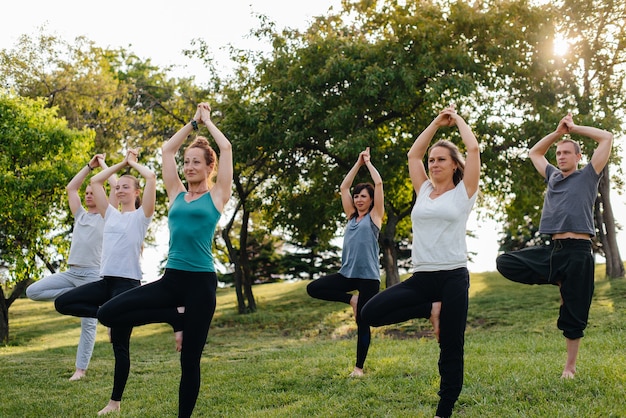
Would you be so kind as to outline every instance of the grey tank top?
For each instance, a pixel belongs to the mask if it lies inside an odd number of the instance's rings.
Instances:
[[[339,273],[348,278],[352,278],[380,280],[379,259],[379,247],[378,243],[379,229],[372,221],[369,213],[357,223],[355,218],[350,219],[345,229],[342,254],[342,265]]]

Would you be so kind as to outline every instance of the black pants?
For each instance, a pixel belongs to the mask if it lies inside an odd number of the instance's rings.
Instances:
[[[181,378],[179,388],[179,417],[190,417],[198,397],[201,379],[200,366],[201,355],[206,342],[210,325],[216,306],[217,275],[213,272],[194,272],[166,269],[164,276],[159,280],[145,285],[112,300],[102,306],[98,313],[99,321],[108,326],[135,326],[153,323],[169,323],[175,331],[183,331],[183,342],[181,354]],[[186,307],[183,314],[178,313],[177,307]]]
[[[467,268],[459,268],[454,270],[430,272],[416,272],[410,278],[383,291],[374,297],[363,307],[362,316],[364,322],[375,327],[403,322],[415,318],[430,318],[433,301],[441,301],[440,330],[439,342],[440,350],[438,365],[441,379],[439,393],[440,399],[437,409],[436,416],[449,417],[462,388],[464,368],[464,337],[467,319],[468,307],[469,274]]]
[[[82,285],[58,297],[55,301],[55,309],[62,314],[83,317],[96,318],[99,307],[120,294],[140,286],[139,280],[118,277],[106,276],[102,280]],[[114,380],[111,399],[115,401],[121,401],[129,374],[130,366],[130,360],[129,349],[132,326],[111,327],[111,341],[115,359]]]
[[[512,281],[525,284],[538,285],[548,284],[559,285],[562,301],[557,322],[557,326],[566,338],[575,339],[583,337],[587,323],[594,290],[594,275],[595,265],[592,252],[591,241],[580,239],[561,239],[552,241],[549,245],[531,247],[503,254],[497,257],[496,264],[498,271],[506,278]]]
[[[363,306],[374,296],[378,293],[380,286],[379,280],[366,279],[348,278],[338,273],[336,273],[319,278],[307,285],[307,293],[312,297],[323,300],[341,302],[349,304],[352,294],[347,292],[358,291],[358,298],[356,314],[357,332],[357,348],[356,367],[363,368],[366,357],[369,349],[371,338],[371,334],[370,327],[361,320],[361,311]]]

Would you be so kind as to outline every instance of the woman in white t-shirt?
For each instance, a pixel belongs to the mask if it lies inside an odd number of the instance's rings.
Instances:
[[[480,173],[480,154],[477,140],[468,125],[455,111],[454,107],[450,106],[442,111],[418,137],[408,153],[409,172],[417,198],[411,214],[413,237],[412,253],[413,275],[408,279],[380,293],[369,301],[362,310],[362,318],[373,327],[397,323],[416,318],[428,318],[433,323],[435,334],[440,346],[439,369],[441,379],[436,417],[449,417],[461,391],[463,380],[464,335],[466,325],[468,305],[469,274],[467,268],[466,223],[477,196]],[[436,143],[428,150],[428,176],[423,161],[430,142],[439,128],[457,126],[467,154],[465,162],[456,146],[452,142],[443,140]]]
[[[138,150],[129,150],[123,161],[100,172],[91,179],[95,203],[100,214],[104,219],[101,271],[102,280],[79,287],[57,298],[55,304],[56,310],[63,314],[83,317],[96,318],[99,307],[112,298],[126,291],[140,286],[142,277],[140,262],[141,250],[146,233],[154,212],[156,197],[156,176],[152,171],[137,162]],[[129,344],[132,327],[112,327],[110,336],[115,358],[114,381],[111,398],[106,406],[97,413],[101,415],[119,410],[130,367]],[[146,180],[142,199],[139,179],[127,174],[120,177],[115,188],[115,193],[120,205],[119,209],[109,204],[103,186],[105,179],[127,166],[136,170]]]

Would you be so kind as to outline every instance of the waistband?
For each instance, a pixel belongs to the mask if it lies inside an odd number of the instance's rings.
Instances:
[[[592,245],[592,241],[589,239],[583,239],[567,238],[565,239],[553,239],[551,242],[552,245],[559,248],[572,248],[591,249]]]

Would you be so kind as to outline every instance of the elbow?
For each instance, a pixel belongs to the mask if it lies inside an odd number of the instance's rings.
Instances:
[[[232,153],[232,144],[228,141],[226,141],[226,143],[219,146],[220,152],[223,153],[225,152],[233,154]]]
[[[150,171],[148,174],[147,172],[145,177],[146,181],[155,182],[156,184],[156,174],[154,172]]]

